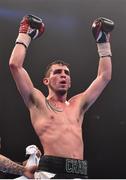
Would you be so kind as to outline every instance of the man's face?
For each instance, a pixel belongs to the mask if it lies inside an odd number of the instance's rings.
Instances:
[[[45,85],[49,85],[47,86],[50,88],[55,92],[57,92],[65,94],[69,88],[70,88],[71,84],[70,72],[67,66],[58,64],[54,64],[56,65],[52,65],[50,71],[49,77],[45,79],[49,80],[47,81],[49,82]]]

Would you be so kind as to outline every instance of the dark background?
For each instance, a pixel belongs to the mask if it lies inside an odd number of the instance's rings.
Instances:
[[[126,44],[126,0],[0,0],[0,135],[2,139],[2,144],[1,153],[15,161],[20,162],[25,160],[25,147],[31,144],[35,144],[42,148],[36,135],[32,127],[30,120],[29,113],[23,101],[16,88],[15,83],[11,75],[8,64],[9,58],[17,36],[20,21],[25,14],[33,14],[42,18],[46,27],[45,32],[41,38],[31,43],[28,50],[24,65],[30,76],[35,86],[46,94],[47,93],[45,88],[41,83],[44,70],[48,63],[55,59],[62,59],[71,64],[71,70],[73,82],[72,87],[69,93],[69,97],[81,92],[87,88],[96,76],[98,64],[98,56],[95,42],[91,32],[91,26],[94,19],[101,16],[112,19],[115,23],[115,28],[112,34],[111,41],[113,56],[113,76],[110,83],[99,98],[86,114],[85,117],[85,122],[83,125],[83,132],[85,144],[85,157],[88,161],[89,171],[89,178],[126,178],[126,106],[125,108],[126,100]],[[3,178],[10,178],[10,175],[4,175]]]

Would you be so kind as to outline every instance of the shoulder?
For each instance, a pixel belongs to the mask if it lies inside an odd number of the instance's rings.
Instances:
[[[76,95],[69,99],[69,103],[76,106],[77,109],[77,107],[82,111],[86,111],[87,103],[86,97],[86,93],[85,92],[81,92],[83,93],[80,93]]]
[[[68,102],[74,102],[81,101],[82,97],[85,97],[85,92],[81,92],[83,93],[80,93],[76,95],[74,95],[74,96],[70,98]]]
[[[30,93],[30,97],[31,105],[33,105],[37,106],[41,103],[45,101],[45,97],[43,93],[39,90],[35,88],[33,88],[33,90],[31,94]]]

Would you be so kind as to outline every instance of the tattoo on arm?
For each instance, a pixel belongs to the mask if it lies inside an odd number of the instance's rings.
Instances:
[[[24,170],[24,166],[23,166],[19,164],[14,162],[8,158],[4,157],[6,156],[0,155],[0,171],[7,173],[19,175],[22,175]]]

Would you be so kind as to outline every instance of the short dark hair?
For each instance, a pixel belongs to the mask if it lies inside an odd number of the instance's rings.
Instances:
[[[55,60],[53,61],[47,65],[44,75],[44,77],[45,77],[49,76],[51,67],[52,67],[52,65],[58,64],[63,66],[67,66],[69,69],[70,65],[69,64],[62,60]]]

